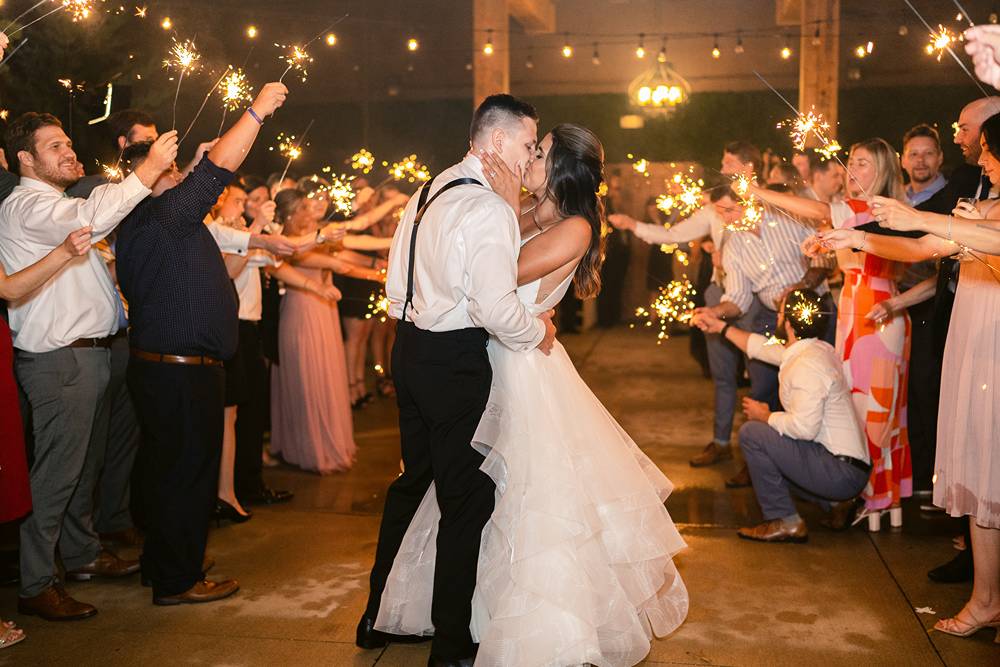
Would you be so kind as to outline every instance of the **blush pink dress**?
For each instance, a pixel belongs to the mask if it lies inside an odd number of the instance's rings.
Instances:
[[[309,292],[288,287],[281,303],[278,342],[280,363],[273,366],[271,377],[271,452],[279,455],[287,462],[306,470],[326,474],[351,468],[356,454],[348,386],[344,347],[337,305]],[[298,267],[299,271],[318,281],[330,283],[329,274],[323,270]]]

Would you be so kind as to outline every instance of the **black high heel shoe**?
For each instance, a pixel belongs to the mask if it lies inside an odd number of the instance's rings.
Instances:
[[[253,517],[252,513],[242,514],[236,508],[225,501],[217,499],[213,513],[213,517],[216,522],[218,528],[223,520],[227,520],[238,524],[247,522]]]

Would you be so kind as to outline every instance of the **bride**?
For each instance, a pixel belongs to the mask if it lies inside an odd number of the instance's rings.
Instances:
[[[481,469],[497,484],[494,514],[483,531],[472,614],[472,638],[479,643],[476,666],[632,666],[649,654],[651,637],[668,635],[682,623],[688,611],[688,593],[671,559],[685,545],[663,504],[673,486],[627,435],[580,378],[564,348],[557,342],[549,357],[537,351],[515,352],[493,340],[487,347],[494,377],[489,403],[471,445],[486,457]],[[537,202],[519,217],[523,242],[518,261],[518,297],[539,314],[554,308],[573,282],[579,298],[593,297],[600,289],[603,205],[597,192],[603,179],[603,147],[593,132],[573,124],[560,124],[539,142],[536,158],[526,169],[522,181]],[[375,628],[395,634],[432,635],[431,600],[439,512],[433,484],[409,527],[388,578]],[[497,157],[482,154],[487,180],[518,211],[521,182]]]

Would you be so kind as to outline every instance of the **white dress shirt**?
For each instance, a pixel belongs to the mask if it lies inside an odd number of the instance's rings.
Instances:
[[[723,265],[725,272],[725,293],[721,300],[734,303],[744,314],[749,308],[755,294],[769,310],[776,310],[781,297],[789,287],[801,281],[808,269],[813,266],[829,267],[830,258],[822,255],[810,260],[801,250],[801,243],[814,233],[812,229],[785,214],[771,210],[766,210],[758,228],[758,233],[747,231],[733,232],[727,242],[723,256]],[[825,281],[815,288],[820,295],[828,290]]]
[[[508,347],[517,351],[534,349],[545,335],[544,323],[530,313],[517,297],[517,260],[520,244],[520,234],[516,215],[509,205],[489,187],[478,158],[470,154],[435,178],[428,199],[450,181],[464,177],[474,178],[484,186],[466,185],[447,191],[426,210],[417,234],[414,274],[414,298],[405,316],[420,329],[436,332],[482,327]],[[411,233],[419,196],[410,199],[395,233],[390,251],[386,287],[390,316],[400,320],[406,297]]]
[[[696,211],[687,218],[667,228],[662,225],[638,222],[634,232],[637,237],[650,244],[675,244],[686,243],[706,237],[711,237],[717,250],[721,249],[728,235],[724,222],[712,206],[706,205]]]
[[[72,198],[48,184],[31,178],[21,178],[20,183],[0,206],[0,259],[8,275],[21,270],[40,260],[75,230],[88,225],[93,227],[93,241],[104,239],[150,192],[134,173],[119,183],[96,187],[87,199]],[[40,354],[62,348],[81,338],[103,338],[118,331],[119,296],[103,259],[97,250],[91,249],[86,255],[73,259],[37,290],[18,301],[10,304],[9,317],[15,348]]]
[[[243,229],[238,229],[220,220],[206,222],[209,231],[212,235],[220,249],[223,253],[240,255],[241,256],[246,255],[248,251],[248,246],[251,236],[250,232]]]
[[[842,373],[842,362],[833,347],[818,339],[800,339],[788,347],[769,343],[767,338],[758,334],[751,334],[746,348],[750,357],[779,367],[779,395],[784,411],[772,413],[767,423],[782,435],[792,438],[818,442],[834,455],[844,455],[867,462],[870,460],[865,438],[859,424],[849,388]]]

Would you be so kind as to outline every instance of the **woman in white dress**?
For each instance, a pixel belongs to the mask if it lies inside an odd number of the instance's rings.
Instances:
[[[483,533],[472,616],[472,636],[479,645],[476,666],[632,666],[649,654],[651,637],[668,635],[682,623],[688,611],[688,593],[671,559],[685,545],[663,504],[673,485],[630,439],[579,376],[564,348],[557,342],[549,357],[537,351],[514,352],[492,339],[488,347],[494,377],[489,404],[471,445],[486,457],[481,469],[496,482],[496,508]],[[603,149],[595,134],[584,128],[563,123],[544,137],[522,181],[538,202],[521,216],[522,247],[518,262],[519,297],[538,314],[554,308],[573,282],[580,298],[597,294],[602,252],[603,205],[597,193],[603,178]],[[383,593],[376,629],[396,634],[433,635],[430,609],[439,511],[432,486],[408,529]],[[521,181],[497,159],[484,154],[487,176],[495,190],[517,207]]]

